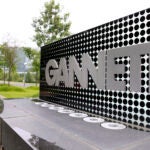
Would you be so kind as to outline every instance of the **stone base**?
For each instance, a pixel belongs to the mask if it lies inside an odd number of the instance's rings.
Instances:
[[[19,99],[15,100],[4,100],[4,112],[0,115],[1,119],[1,137],[0,141],[6,150],[52,150],[50,149],[59,150],[119,150],[148,150],[150,146],[150,136],[149,132],[141,131],[129,128],[122,130],[112,130],[106,129],[100,126],[100,124],[94,124],[82,121],[84,119],[74,118],[71,117],[67,114],[61,114],[54,110],[50,110],[35,104],[33,101],[26,99]]]

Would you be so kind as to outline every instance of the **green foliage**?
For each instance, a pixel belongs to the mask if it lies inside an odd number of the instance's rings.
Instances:
[[[3,80],[3,71],[0,67],[0,80]]]
[[[33,20],[33,24],[32,25],[35,31],[34,40],[37,44],[40,47],[46,44],[48,44],[55,41],[65,37],[69,35],[70,35],[69,28],[70,30],[71,23],[68,21],[69,13],[62,14],[61,11],[60,4],[56,4],[55,1],[56,0],[51,0],[50,2],[46,2],[45,5],[44,10],[40,13],[40,17]]]
[[[27,47],[23,47],[23,49],[27,57],[32,60],[32,68],[31,69],[34,73],[35,71],[35,78],[34,76],[35,80],[31,77],[34,77],[28,72],[26,76],[26,82],[30,82],[28,83],[33,82],[34,82],[38,83],[39,79],[39,76],[40,72],[39,74],[40,70],[40,52],[34,49]]]
[[[23,47],[23,50],[26,56],[30,59],[32,59],[34,55],[34,52],[35,50],[29,47]]]
[[[0,46],[1,52],[3,55],[4,66],[8,68],[8,84],[10,80],[11,82],[12,76],[11,77],[12,73],[13,72],[17,69],[16,68],[17,58],[16,47],[12,47],[7,44],[9,43],[4,43]]]
[[[24,73],[18,74],[19,77],[18,78],[16,81],[17,82],[23,82],[24,78]]]
[[[12,74],[11,82],[12,81],[19,81],[20,80],[20,76],[19,75],[15,70]]]
[[[25,81],[27,82],[25,83],[31,83],[35,82],[33,78],[33,75],[28,71],[26,75]]]
[[[2,85],[1,83],[0,88],[0,95],[1,95],[7,98],[17,98],[32,97],[38,97],[39,95],[39,87],[33,87],[23,88],[14,86]]]
[[[36,73],[35,76],[36,86],[39,81],[39,76],[40,72],[39,74],[40,70],[40,52],[39,51],[35,51],[32,64],[32,70]]]
[[[4,66],[4,60],[5,62],[4,53],[4,44],[2,45],[0,45],[0,68]]]
[[[0,68],[4,66],[4,59],[2,55],[0,53]]]

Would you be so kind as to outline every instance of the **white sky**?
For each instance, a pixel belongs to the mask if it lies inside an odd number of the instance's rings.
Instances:
[[[70,14],[70,20],[72,23],[71,29],[71,33],[77,33],[113,20],[147,8],[150,7],[150,0],[57,0],[64,8],[64,10],[69,12]],[[32,23],[33,18],[38,17],[44,5],[44,1],[45,2],[49,0],[0,0],[0,43],[1,43],[9,39],[15,39],[17,45],[21,46],[25,46],[36,47],[36,44],[32,42],[32,38],[34,34],[34,31],[31,25]]]

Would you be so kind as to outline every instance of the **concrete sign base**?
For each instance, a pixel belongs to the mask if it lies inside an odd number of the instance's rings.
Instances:
[[[0,123],[1,131],[1,143],[6,150],[51,150],[49,149],[63,150],[120,150],[118,149],[125,150],[148,150],[150,146],[150,136],[149,132],[141,131],[129,128],[128,127],[122,130],[112,130],[103,128],[100,123],[93,124],[83,121],[83,119],[71,117],[67,114],[62,114],[55,110],[51,110],[46,107],[42,107],[36,104],[32,101],[27,99],[22,99],[18,100],[14,100],[4,101],[4,112],[0,115],[1,119],[1,125]]]

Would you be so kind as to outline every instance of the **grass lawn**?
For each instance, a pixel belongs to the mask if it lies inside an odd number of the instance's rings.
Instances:
[[[25,98],[34,97],[38,97],[39,95],[39,87],[32,86],[30,87],[25,88],[13,86],[11,86],[0,84],[0,95],[1,95],[7,98]]]

